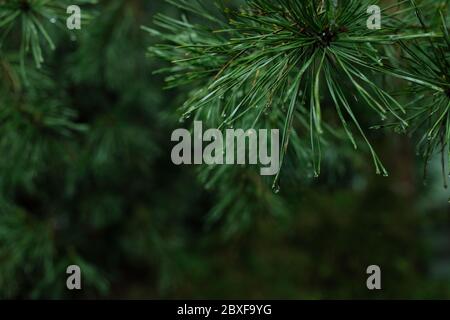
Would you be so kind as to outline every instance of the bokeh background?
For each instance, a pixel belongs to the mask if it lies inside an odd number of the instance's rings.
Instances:
[[[439,157],[432,161],[424,177],[424,162],[416,155],[414,139],[385,130],[368,131],[390,173],[389,177],[376,176],[369,154],[356,153],[344,142],[331,143],[327,147],[323,175],[313,178],[302,163],[291,163],[285,169],[285,175],[295,177],[282,184],[279,194],[274,194],[269,183],[244,168],[229,168],[212,183],[203,168],[173,166],[170,159],[172,130],[189,126],[189,121],[180,124],[177,109],[186,94],[182,89],[164,90],[164,75],[153,72],[165,66],[163,62],[146,55],[148,47],[158,41],[142,30],[141,25],[150,26],[157,11],[177,16],[183,13],[162,0],[111,0],[82,6],[92,16],[80,31],[64,31],[65,15],[55,16],[44,24],[55,43],[55,51],[42,44],[45,61],[39,70],[28,54],[22,67],[20,22],[16,23],[3,39],[0,49],[0,298],[46,298],[118,298],[122,299],[189,298],[315,299],[334,298],[450,298],[450,243],[449,190],[444,188]],[[81,265],[83,291],[71,292],[66,289],[66,266]],[[369,291],[366,287],[366,267],[374,263],[382,268],[382,291]],[[368,113],[367,126],[373,124]]]

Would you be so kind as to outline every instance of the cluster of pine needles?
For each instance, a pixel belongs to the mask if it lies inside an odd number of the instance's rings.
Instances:
[[[393,127],[397,131],[419,136],[418,148],[428,162],[435,153],[441,153],[444,173],[448,168],[450,133],[450,41],[448,26],[448,1],[420,1],[408,0],[391,2],[375,1],[381,8],[382,28],[374,30],[367,28],[368,8],[375,2],[366,0],[313,0],[309,1],[289,0],[249,0],[232,3],[222,1],[182,0],[168,0],[182,12],[180,20],[161,13],[155,17],[155,27],[144,29],[160,39],[160,44],[149,49],[151,55],[167,60],[171,65],[157,72],[169,73],[167,87],[187,86],[191,91],[180,109],[182,120],[192,118],[204,121],[210,126],[251,128],[259,125],[272,126],[282,130],[282,159],[284,159],[293,135],[298,136],[309,145],[315,176],[320,175],[324,136],[335,129],[335,118],[355,149],[362,144],[370,153],[377,173],[388,176],[387,171],[367,136],[365,125],[360,120],[360,114],[370,113],[375,120],[372,128]],[[408,93],[392,92],[390,83],[408,82]]]

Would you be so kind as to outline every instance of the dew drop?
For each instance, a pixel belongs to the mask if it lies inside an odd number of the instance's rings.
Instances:
[[[279,194],[281,189],[279,185],[280,184],[274,184],[272,187],[272,189],[275,194]]]

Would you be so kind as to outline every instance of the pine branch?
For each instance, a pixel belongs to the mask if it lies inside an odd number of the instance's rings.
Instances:
[[[0,50],[5,46],[5,42],[15,38],[17,34],[17,26],[20,25],[20,58],[23,75],[25,73],[25,59],[27,55],[31,55],[37,68],[40,68],[44,61],[43,48],[44,45],[54,51],[56,47],[51,35],[52,32],[49,27],[54,24],[62,30],[67,29],[65,23],[67,16],[66,10],[69,5],[74,5],[93,4],[97,0],[80,0],[72,1],[64,0],[60,1],[48,0],[2,0],[0,3]],[[89,15],[85,14],[83,19],[87,19]]]
[[[372,146],[358,117],[358,112],[370,111],[382,119],[394,118],[406,129],[405,109],[382,87],[377,83],[377,75],[395,75],[381,49],[392,46],[397,42],[442,36],[434,32],[418,32],[410,27],[413,23],[410,17],[414,9],[411,5],[400,14],[389,15],[385,8],[382,30],[371,30],[366,27],[367,14],[366,10],[373,1],[306,1],[284,0],[275,1],[261,0],[248,0],[240,10],[225,8],[216,2],[219,12],[214,15],[203,7],[203,1],[171,0],[172,4],[206,19],[200,25],[184,16],[180,21],[160,14],[155,17],[155,24],[160,29],[146,28],[153,36],[159,37],[164,44],[151,47],[150,54],[169,61],[172,66],[159,71],[172,73],[167,79],[168,88],[190,85],[193,89],[182,108],[184,118],[194,117],[207,122],[214,119],[198,116],[202,109],[216,110],[225,116],[218,122],[212,121],[215,126],[234,126],[239,119],[246,115],[247,127],[260,121],[263,115],[284,110],[283,133],[283,153],[287,150],[291,134],[299,124],[294,115],[302,108],[308,111],[302,118],[308,122],[309,133],[303,137],[309,139],[313,157],[315,175],[320,175],[321,143],[325,123],[330,120],[323,118],[324,98],[331,99],[334,110],[355,150],[357,146],[353,131],[361,136],[370,151],[377,173],[387,175],[387,171]],[[229,17],[228,21],[220,19],[220,13]],[[359,101],[356,106],[352,99]]]

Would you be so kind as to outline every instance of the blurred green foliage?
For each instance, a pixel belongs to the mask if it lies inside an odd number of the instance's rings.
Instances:
[[[0,22],[0,264],[0,298],[375,298],[450,298],[450,259],[448,190],[442,188],[439,159],[432,161],[426,187],[422,182],[422,165],[415,155],[414,143],[407,137],[383,130],[368,133],[392,175],[388,178],[375,176],[370,158],[352,153],[350,147],[336,139],[327,144],[321,178],[308,176],[295,161],[285,163],[282,191],[274,195],[269,184],[247,167],[225,168],[224,175],[204,168],[176,167],[170,161],[170,135],[173,129],[190,124],[180,124],[176,110],[186,93],[179,89],[163,90],[164,78],[152,72],[167,65],[146,55],[146,48],[154,42],[140,27],[150,24],[155,13],[162,12],[178,17],[182,12],[163,0],[108,0],[94,4],[78,1],[91,20],[79,31],[64,31],[65,11],[55,13],[56,24],[43,14],[37,17],[56,47],[53,51],[39,35],[39,40],[45,59],[39,70],[32,55],[20,55],[21,31],[19,18],[7,25]],[[383,291],[371,292],[366,289],[366,267],[376,263],[382,267]],[[76,263],[82,268],[82,292],[71,292],[66,289],[66,266]],[[0,17],[6,17],[5,8],[12,1],[0,1]],[[47,8],[59,1],[39,1]],[[360,121],[367,126],[371,120],[368,115]]]

